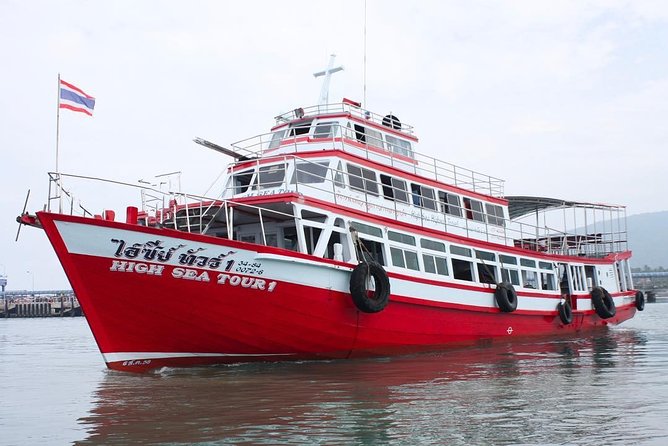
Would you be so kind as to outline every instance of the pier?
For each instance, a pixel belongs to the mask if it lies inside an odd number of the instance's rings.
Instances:
[[[21,290],[17,291],[3,291],[0,302],[0,318],[6,318],[51,317],[65,317],[84,316],[76,296],[72,290],[48,290],[34,291]]]
[[[642,290],[645,294],[648,302],[652,303],[657,301],[657,298],[664,298],[668,297],[668,271],[644,271],[642,272],[633,272],[632,275],[636,288]]]

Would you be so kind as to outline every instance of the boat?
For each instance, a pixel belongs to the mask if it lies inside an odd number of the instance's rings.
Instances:
[[[397,355],[545,336],[569,335],[622,323],[644,308],[644,295],[633,287],[624,206],[572,201],[544,197],[504,195],[504,180],[422,154],[413,127],[392,114],[378,114],[345,97],[342,101],[295,108],[277,116],[269,132],[224,147],[199,137],[194,142],[219,152],[227,164],[218,193],[203,196],[130,183],[127,187],[140,187],[142,199],[125,207],[123,219],[109,208],[97,214],[61,203],[74,193],[66,190],[62,179],[84,176],[49,173],[49,199],[41,212],[20,214],[18,222],[43,229],[66,273],[108,368],[141,373],[150,369],[259,361],[337,359]]]

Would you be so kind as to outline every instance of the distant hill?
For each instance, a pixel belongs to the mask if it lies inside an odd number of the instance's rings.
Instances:
[[[642,268],[646,265],[652,268],[663,267],[668,269],[668,211],[660,211],[662,212],[647,213],[629,216],[627,218],[627,223],[629,246],[634,253],[630,263],[633,268]]]

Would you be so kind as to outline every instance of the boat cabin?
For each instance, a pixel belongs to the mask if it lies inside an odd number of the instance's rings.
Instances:
[[[357,263],[366,255],[397,274],[419,274],[439,280],[488,285],[506,281],[520,289],[533,290],[538,293],[585,292],[595,286],[624,291],[633,288],[627,257],[621,256],[614,265],[604,259],[611,254],[626,252],[625,229],[613,228],[609,221],[594,229],[554,230],[552,218],[540,220],[536,213],[580,207],[588,224],[601,216],[614,215],[615,221],[625,218],[624,208],[556,201],[538,205],[526,197],[504,198],[502,180],[421,155],[415,149],[417,140],[411,127],[392,115],[379,116],[362,109],[354,102],[345,100],[339,104],[300,109],[278,116],[271,133],[235,143],[232,150],[237,159],[229,166],[220,199],[198,206],[175,206],[164,222],[181,229],[279,248],[337,262]],[[535,214],[537,221],[527,222],[524,217]]]

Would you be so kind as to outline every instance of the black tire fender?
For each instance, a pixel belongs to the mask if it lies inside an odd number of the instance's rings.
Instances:
[[[594,287],[590,294],[593,306],[598,316],[602,319],[607,319],[616,315],[616,306],[609,292],[604,287]]]
[[[513,286],[510,282],[502,282],[497,285],[494,294],[495,300],[498,306],[502,312],[512,312],[516,310],[518,301],[517,294]]]
[[[638,311],[643,311],[645,306],[645,297],[643,292],[641,291],[637,291],[635,297],[635,305]]]
[[[571,306],[567,299],[559,303],[557,306],[558,313],[561,321],[563,325],[568,325],[572,323],[573,317]]]
[[[366,313],[376,313],[382,311],[387,305],[389,301],[390,289],[390,284],[388,275],[382,266],[375,262],[365,262],[357,265],[353,270],[350,279],[350,293],[354,303],[359,310]],[[370,286],[373,282],[373,286]]]

